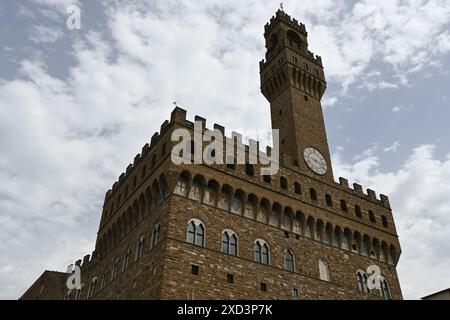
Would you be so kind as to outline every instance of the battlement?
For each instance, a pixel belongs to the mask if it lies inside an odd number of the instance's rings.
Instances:
[[[270,158],[272,151],[272,147],[266,146],[265,150],[260,150],[260,141],[249,139],[248,144],[244,143],[242,135],[234,131],[228,137],[226,134],[226,128],[219,124],[214,123],[212,130],[206,127],[206,118],[196,115],[193,122],[186,119],[187,111],[177,106],[171,113],[171,118],[170,122],[166,120],[161,126],[161,131],[154,133],[149,144],[143,146],[141,154],[136,155],[132,164],[129,164],[125,172],[121,174],[117,182],[114,183],[112,190],[108,190],[106,197],[109,198],[122,184],[133,171],[133,170],[154,147],[171,125],[177,122],[190,129],[194,130],[195,126],[195,122],[200,122],[202,132],[209,130],[213,131],[217,130],[221,132],[224,138],[224,143],[232,144],[236,147],[241,147],[248,155],[251,151],[255,151],[257,157]],[[340,177],[339,182],[335,182],[337,188],[344,191],[365,199],[390,209],[389,197],[381,194],[378,200],[374,191],[368,188],[364,194],[362,186],[354,182],[352,189],[347,179]],[[280,154],[279,165],[290,169],[299,170],[292,165],[293,161],[288,154]]]
[[[305,25],[303,23],[299,23],[295,18],[290,18],[292,17],[280,9],[276,12],[276,13],[265,26],[265,36],[269,34],[273,29],[276,25],[277,23],[282,22],[284,23],[296,31],[304,35],[305,36],[307,36],[307,33]]]
[[[386,195],[380,194],[380,199],[377,199],[375,190],[367,189],[366,192],[368,193],[364,193],[363,188],[360,184],[354,183],[353,184],[353,188],[350,187],[349,184],[348,180],[342,177],[339,178],[339,183],[337,183],[340,187],[344,189],[349,189],[346,191],[350,191],[353,194],[361,197],[361,196],[365,198],[370,201],[374,202],[383,206],[390,209],[390,204],[389,199]]]

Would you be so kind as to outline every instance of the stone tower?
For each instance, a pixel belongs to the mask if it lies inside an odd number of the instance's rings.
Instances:
[[[272,129],[280,129],[280,153],[289,155],[293,163],[306,173],[321,179],[333,180],[333,175],[321,103],[321,99],[326,89],[326,83],[321,58],[308,51],[308,41],[305,26],[279,9],[275,16],[266,25],[264,34],[266,46],[265,60],[260,62],[261,91],[270,103],[272,124]]]
[[[73,290],[64,285],[68,274],[46,271],[27,291],[21,299],[296,299],[403,299],[396,268],[401,250],[389,199],[357,184],[350,185],[345,177],[334,182],[320,101],[326,86],[320,58],[308,52],[306,27],[279,10],[265,27],[266,59],[261,62],[261,90],[270,103],[273,128],[280,129],[280,151],[279,172],[270,176],[260,176],[263,165],[250,163],[176,164],[170,159],[174,144],[172,134],[180,128],[193,135],[199,122],[204,133],[207,129],[206,119],[195,115],[195,124],[186,117],[186,110],[176,107],[170,116],[106,193],[94,252],[74,262],[81,270],[82,289]],[[224,126],[215,123],[211,128],[224,134],[228,141],[235,141],[245,153],[245,159],[249,159],[251,152],[250,144],[243,146],[242,136],[235,132],[227,132]],[[375,265],[379,270],[375,289],[368,285]],[[272,152],[267,147],[265,156]]]

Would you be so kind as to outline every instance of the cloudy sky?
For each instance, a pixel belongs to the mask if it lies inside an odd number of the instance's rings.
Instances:
[[[259,91],[259,62],[264,56],[263,26],[279,7],[279,1],[179,0],[161,1],[1,0],[0,8],[0,298],[17,299],[44,269],[64,271],[67,265],[93,250],[104,194],[165,119],[169,118],[173,100],[188,111],[188,119],[200,114],[208,120],[208,127],[217,122],[230,130],[245,130],[251,122],[254,129],[270,128],[269,106]],[[342,176],[390,196],[403,251],[398,268],[405,298],[415,299],[450,286],[448,271],[450,267],[450,134],[449,129],[450,3],[446,0],[367,0],[357,1],[305,0],[284,0],[284,10],[306,24],[311,51],[322,56],[329,87],[323,99],[328,135],[336,178]],[[67,7],[74,4],[81,8],[81,30],[71,30],[66,27]]]

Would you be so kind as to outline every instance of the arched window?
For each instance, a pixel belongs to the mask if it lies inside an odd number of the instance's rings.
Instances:
[[[111,280],[114,280],[116,277],[118,272],[119,264],[119,257],[117,257],[112,269],[111,276]]]
[[[235,233],[233,231],[229,230],[225,230],[222,234],[222,252],[230,255],[237,256],[237,237]]]
[[[93,297],[94,295],[97,283],[97,277],[96,277],[92,279],[89,286],[87,294],[87,299],[89,299]]]
[[[386,216],[382,215],[381,217],[382,223],[382,225],[386,228],[388,228],[388,222]]]
[[[333,207],[333,201],[331,195],[327,194],[326,193],[325,198],[327,206],[332,207]]]
[[[194,181],[191,187],[189,194],[189,198],[196,201],[201,201],[201,192],[202,188],[199,182],[198,181]]]
[[[192,244],[203,247],[205,242],[205,229],[204,224],[200,221],[196,219],[192,219],[188,224],[188,228],[187,241]]]
[[[102,277],[100,289],[104,289],[106,287],[108,279],[108,272],[109,271],[105,270],[103,275]]]
[[[355,216],[358,218],[362,218],[362,213],[361,209],[359,205],[355,205]]]
[[[81,288],[82,289],[76,290],[75,294],[75,298],[73,299],[77,300],[82,299],[82,295],[84,290],[84,285],[82,285]]]
[[[152,248],[156,247],[159,244],[160,240],[161,224],[159,223],[157,223],[154,228],[153,230],[152,237]]]
[[[368,279],[367,275],[364,271],[360,270],[358,270],[356,274],[357,279],[358,289],[362,292],[366,293],[370,293],[370,289],[368,287],[367,283]]]
[[[319,269],[320,279],[326,281],[330,281],[329,272],[328,266],[327,265],[325,261],[319,260]]]
[[[369,215],[369,219],[372,223],[376,223],[376,221],[375,214],[370,210],[368,211]]]
[[[314,188],[310,188],[310,196],[311,200],[316,201],[317,201],[317,193],[315,189]]]
[[[186,196],[187,186],[187,182],[185,178],[184,177],[180,177],[180,178],[177,182],[177,184],[174,192],[179,195]]]
[[[122,272],[123,272],[128,268],[129,262],[130,250],[129,248],[125,254],[124,254],[122,262]],[[103,283],[100,285],[103,286]]]
[[[295,47],[299,48],[303,45],[301,45],[302,41],[299,35],[295,32],[291,30],[288,30],[287,34],[287,38],[291,46],[295,46]]]
[[[344,212],[348,212],[348,209],[347,204],[345,200],[340,200],[340,206],[342,211]]]
[[[259,239],[255,241],[254,252],[255,250],[255,261],[259,263],[261,263],[267,265],[269,264],[269,248],[267,244],[264,240]]]
[[[294,257],[293,253],[289,250],[285,250],[284,255],[285,270],[287,271],[294,272]]]
[[[295,182],[294,185],[294,192],[299,195],[301,195],[301,185],[297,182]]]
[[[286,178],[284,177],[280,177],[280,186],[282,189],[287,190],[288,188],[288,183]]]
[[[64,298],[64,300],[71,300],[71,298],[72,290],[68,290],[65,295]]]
[[[391,299],[391,295],[389,285],[386,279],[385,278],[381,278],[383,279],[380,279],[380,287],[381,295],[384,299],[389,300]]]
[[[254,176],[254,168],[252,164],[248,164],[248,162],[245,166],[245,170],[247,175],[250,176]]]
[[[140,238],[137,249],[136,260],[142,257],[143,257],[144,253],[145,237],[143,234]]]

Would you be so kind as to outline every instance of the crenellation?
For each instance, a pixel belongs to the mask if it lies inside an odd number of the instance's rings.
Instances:
[[[150,147],[149,143],[147,143],[143,146],[142,151],[142,157],[143,157],[150,151]]]
[[[141,154],[137,154],[134,159],[133,166],[134,167],[135,167],[140,163],[141,159]]]
[[[348,179],[341,177],[339,177],[339,184],[344,187],[349,188],[349,184]]]
[[[88,254],[84,256],[82,260],[81,269],[85,269],[88,265],[90,261],[90,255]]]
[[[387,208],[391,209],[389,198],[389,197],[383,194],[380,194],[380,198],[383,205],[384,206]]]
[[[166,120],[161,124],[160,131],[160,135],[164,134],[168,128],[169,126],[169,122],[170,121]]]
[[[375,201],[377,200],[375,191],[371,189],[367,189],[367,194],[370,200]]]
[[[157,132],[155,132],[151,138],[150,147],[151,149],[155,146],[158,141],[159,137],[159,133]]]
[[[187,111],[186,110],[179,107],[175,107],[171,114],[171,122],[179,121],[182,122],[186,120],[186,115]]]
[[[129,176],[129,175],[131,172],[133,168],[133,164],[129,164],[126,169],[125,176],[124,178],[128,176]]]
[[[283,22],[292,28],[304,35],[307,36],[306,28],[304,24],[303,23],[299,23],[297,19],[292,19],[288,14],[281,10],[276,11],[276,15],[271,17],[270,22],[271,23],[266,23],[265,28],[265,35],[266,35],[275,27],[276,23],[280,21]]]
[[[358,193],[363,194],[363,189],[361,185],[356,183],[354,183],[353,186],[354,190]]]
[[[200,122],[201,124],[201,128],[203,132],[206,128],[206,119],[197,115],[194,118],[195,123],[196,123]]]
[[[214,124],[213,126],[214,130],[217,130],[221,132],[224,137],[225,135],[225,127],[223,126],[218,124]]]

